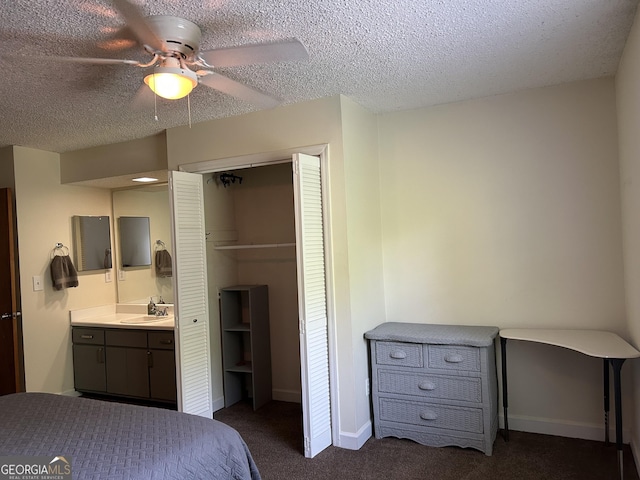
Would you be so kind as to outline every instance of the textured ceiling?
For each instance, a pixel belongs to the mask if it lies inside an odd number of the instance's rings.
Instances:
[[[308,48],[309,62],[291,62],[220,69],[220,73],[281,99],[287,104],[343,93],[373,112],[401,110],[615,74],[639,0],[436,0],[228,0],[134,0],[147,15],[174,15],[193,21],[203,30],[202,50],[297,37]],[[147,136],[168,128],[188,123],[187,100],[157,101],[158,121],[154,120],[153,102],[147,106],[135,106],[134,99],[145,72],[138,67],[123,65],[100,66],[37,60],[33,56],[53,55],[145,59],[142,50],[127,48],[126,36],[121,30],[124,22],[108,0],[5,0],[0,10],[0,40],[3,52],[25,57],[0,59],[0,145],[19,145],[60,152]],[[193,123],[253,111],[253,106],[199,85],[190,96]]]

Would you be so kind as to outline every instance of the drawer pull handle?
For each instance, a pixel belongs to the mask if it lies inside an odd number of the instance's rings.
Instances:
[[[444,360],[449,363],[460,363],[464,360],[462,355],[456,354],[448,354],[450,355],[445,355]]]
[[[80,336],[82,337],[80,338],[85,339],[92,339],[95,337],[92,335],[84,334]]]
[[[436,386],[435,384],[431,382],[426,381],[418,384],[418,388],[421,390],[426,391],[430,391],[435,390]]]
[[[395,351],[390,353],[390,357],[394,359],[405,359],[407,356],[406,352],[402,351]]]
[[[438,417],[436,412],[430,411],[428,412],[424,412],[420,414],[420,418],[423,420],[432,421],[437,419]]]

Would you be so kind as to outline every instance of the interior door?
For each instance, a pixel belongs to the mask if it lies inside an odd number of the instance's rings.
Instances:
[[[206,255],[203,188],[202,184],[203,178],[200,174],[172,171],[169,176],[174,254],[173,263],[174,300],[178,409],[184,412],[212,418],[213,410],[211,383],[210,343]]]
[[[13,201],[12,190],[4,187],[0,192],[0,395],[24,391],[24,376],[22,350],[21,319],[20,315],[17,272],[17,263],[15,234],[13,216]]]
[[[301,373],[304,443],[304,452],[306,457],[312,458],[332,443],[328,349],[328,332],[322,200],[320,168],[320,158],[303,154],[293,154],[294,197],[296,233],[296,247],[298,278],[298,294],[300,333]]]

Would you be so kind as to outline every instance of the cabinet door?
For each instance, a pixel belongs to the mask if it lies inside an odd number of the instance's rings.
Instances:
[[[106,346],[106,360],[107,366],[106,370],[107,392],[113,394],[147,398],[149,397],[149,379],[148,354],[147,349]]]
[[[102,392],[106,392],[105,346],[97,345],[81,345],[73,345],[74,379],[75,389],[79,391]]]
[[[152,399],[165,400],[175,402],[177,399],[175,360],[175,354],[173,350],[168,350],[150,349],[149,375],[150,395]]]

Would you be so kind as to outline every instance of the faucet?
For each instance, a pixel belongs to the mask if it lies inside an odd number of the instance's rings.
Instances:
[[[165,309],[159,309],[161,308],[156,309],[155,313],[156,317],[168,316],[168,307],[163,308]]]

